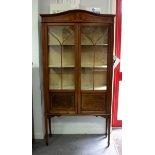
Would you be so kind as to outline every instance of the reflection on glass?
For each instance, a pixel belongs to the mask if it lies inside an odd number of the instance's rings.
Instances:
[[[75,80],[74,77],[74,71],[70,70],[65,70],[67,71],[63,71],[62,78],[62,89],[74,89],[75,86],[74,85]]]
[[[50,69],[49,74],[49,89],[61,89],[61,71],[58,69]]]
[[[75,65],[75,55],[74,48],[76,47],[72,46],[63,46],[62,55],[62,67],[74,67]]]
[[[93,73],[91,69],[82,69],[81,76],[81,89],[84,90],[93,90]]]
[[[107,85],[106,82],[106,71],[101,71],[99,72],[94,72],[94,90],[106,90],[107,89],[106,86]]]
[[[59,46],[50,46],[49,49],[49,67],[61,67],[61,47]]]
[[[75,81],[74,76],[74,70],[65,70],[65,69],[61,71],[60,69],[54,68],[55,69],[50,69],[49,74],[49,89],[74,89],[75,85],[74,86]]]
[[[96,46],[95,49],[95,53],[94,56],[95,54],[94,58],[95,56],[94,60],[95,58],[94,63],[94,67],[102,67],[107,66],[107,47],[101,46]]]
[[[101,46],[96,46],[95,48],[91,46],[82,46],[81,49],[81,67],[107,67],[107,47]]]
[[[93,67],[94,54],[91,46],[83,46],[81,49],[81,67]]]

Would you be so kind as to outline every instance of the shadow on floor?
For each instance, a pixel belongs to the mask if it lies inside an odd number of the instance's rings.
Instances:
[[[112,138],[111,139],[111,144],[107,149],[107,137],[106,139],[104,135],[81,135],[77,134],[79,135],[54,135],[50,138],[49,139],[49,144],[50,145],[46,146],[43,140],[38,141],[37,139],[33,145],[32,154],[35,155],[104,155],[117,155],[117,152],[114,144]]]

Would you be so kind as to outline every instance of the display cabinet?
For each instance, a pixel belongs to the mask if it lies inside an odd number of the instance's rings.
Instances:
[[[69,116],[88,115],[101,116],[106,118],[106,131],[105,135],[108,136],[108,147],[110,143],[111,106],[112,90],[113,57],[114,24],[114,15],[109,15],[97,14],[82,10],[73,10],[55,14],[41,14],[42,22],[42,41],[43,75],[44,94],[45,114],[45,136],[46,144],[48,144],[48,127],[51,136],[51,118],[55,116]]]

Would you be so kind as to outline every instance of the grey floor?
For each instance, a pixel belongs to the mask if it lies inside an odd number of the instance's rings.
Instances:
[[[112,138],[114,142],[114,147],[115,145],[116,151],[117,151],[119,155],[122,155],[122,129],[120,128],[115,128],[114,130],[113,128],[112,134]]]
[[[34,142],[32,151],[33,155],[104,155],[121,155],[121,146],[118,146],[121,144],[120,140],[121,139],[116,137],[122,137],[118,134],[121,134],[121,132],[117,133],[116,129],[113,136],[113,132],[112,130],[111,140],[111,144],[107,149],[107,138],[104,137],[104,135],[60,135],[53,135],[52,138],[49,138],[49,144],[47,147],[43,141],[38,141],[38,140]],[[118,144],[114,144],[117,143],[118,141]]]

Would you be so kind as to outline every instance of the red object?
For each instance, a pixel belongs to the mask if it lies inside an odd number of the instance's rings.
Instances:
[[[119,87],[119,81],[123,80],[122,79],[122,73],[120,71],[120,62],[116,68],[115,68],[114,72],[114,76],[113,91],[112,112],[112,127],[122,127],[122,120],[118,120],[117,118],[118,108],[118,103]],[[116,27],[115,44],[115,54],[120,60],[121,46],[121,30],[122,14],[122,0],[116,0]]]

